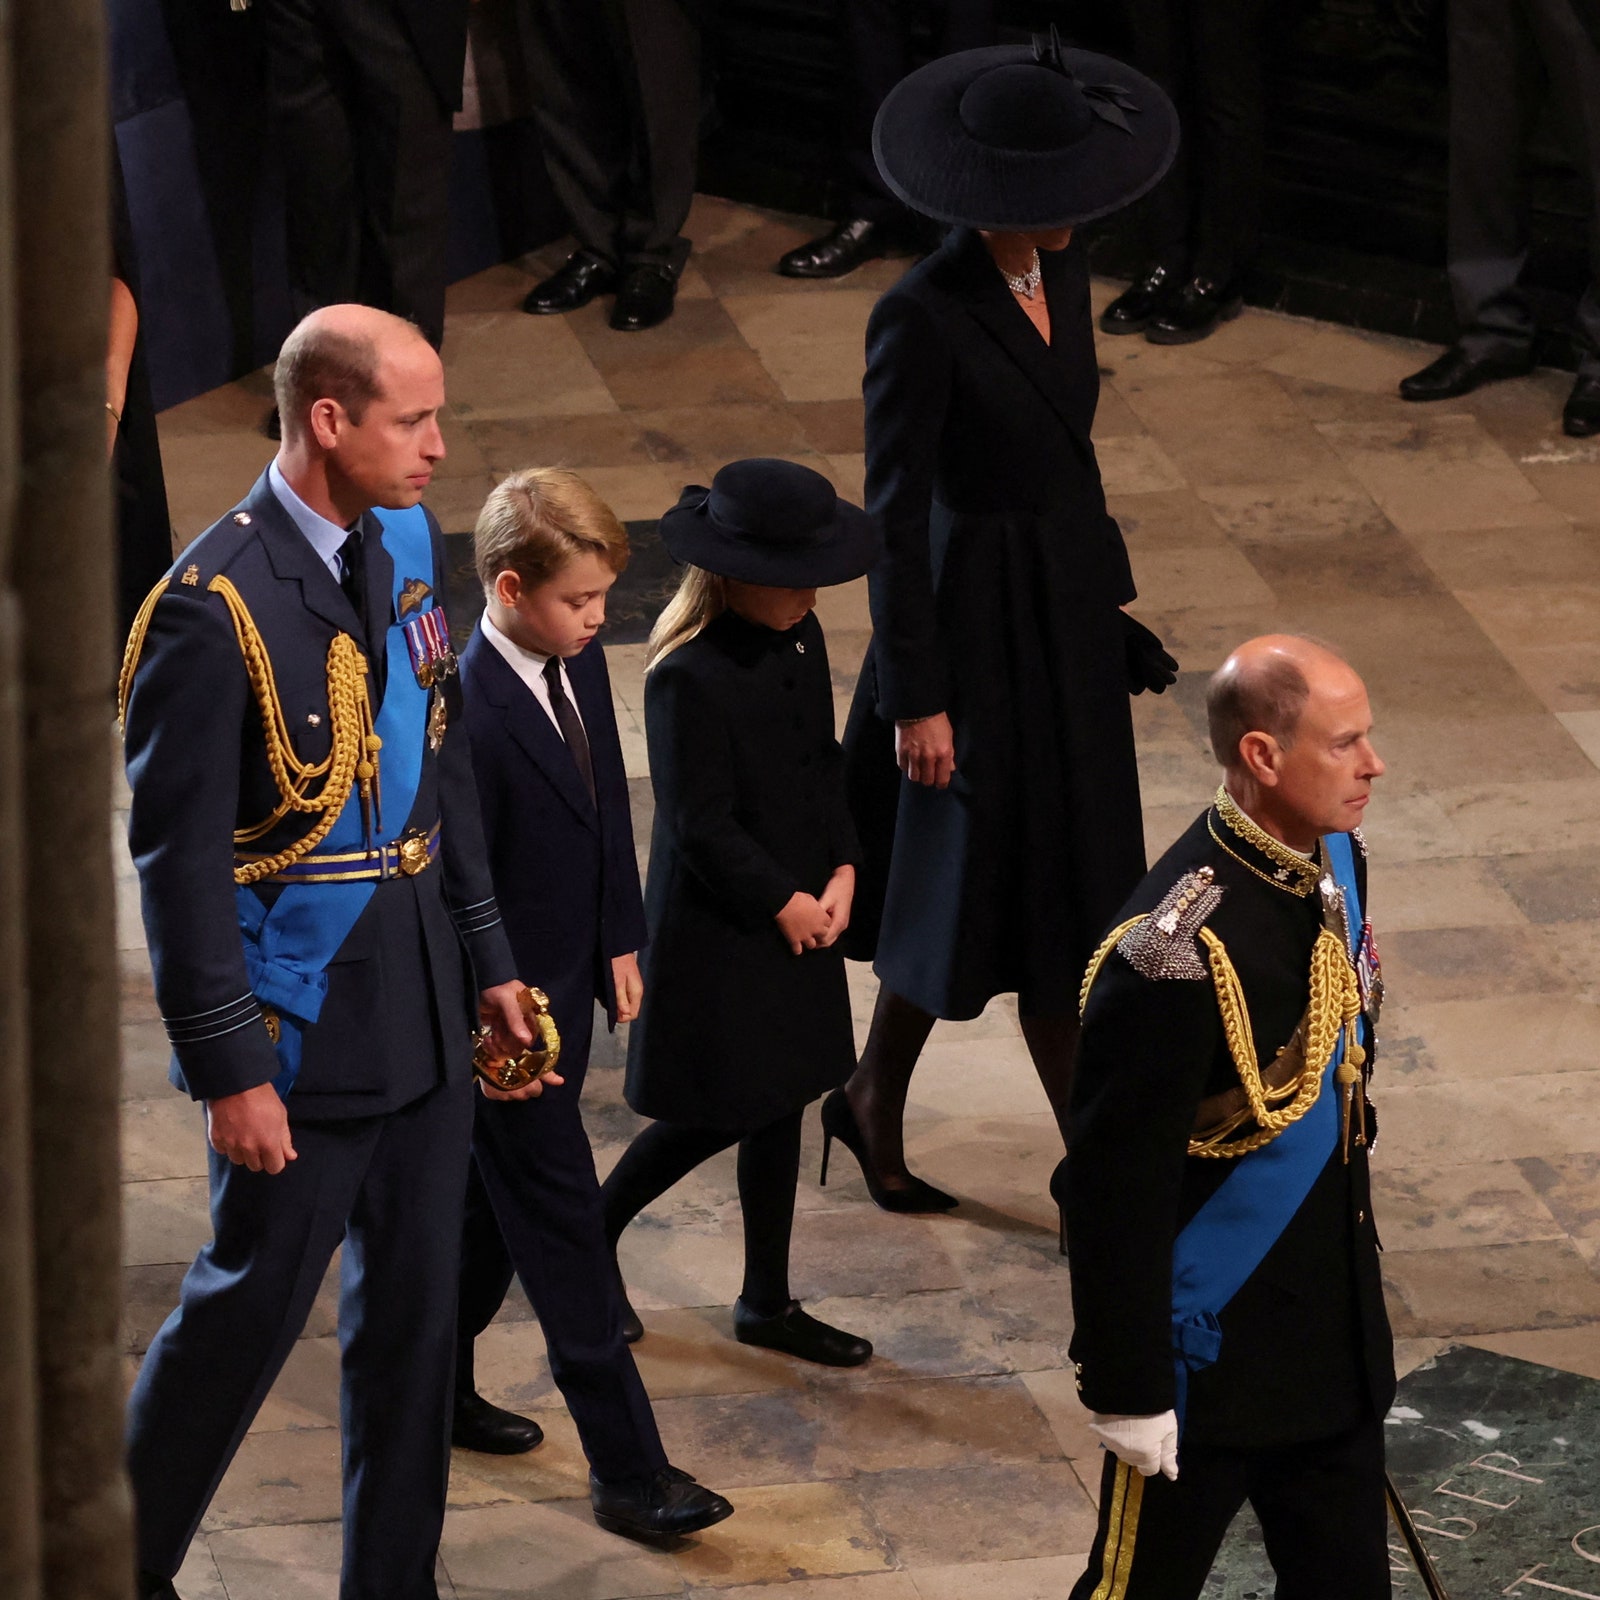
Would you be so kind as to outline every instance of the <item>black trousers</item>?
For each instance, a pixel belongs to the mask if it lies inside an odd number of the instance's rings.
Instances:
[[[906,220],[906,210],[885,186],[872,155],[872,130],[877,111],[890,90],[918,64],[913,49],[913,24],[917,14],[928,13],[932,22],[932,57],[995,43],[995,0],[898,0],[839,0],[838,12],[843,50],[841,149],[844,163],[847,216],[896,223]]]
[[[1384,1481],[1382,1421],[1373,1417],[1347,1433],[1326,1440],[1257,1450],[1236,1450],[1186,1444],[1180,1447],[1178,1479],[1144,1478],[1108,1452],[1103,1466],[1098,1527],[1087,1567],[1068,1600],[1190,1600],[1200,1594],[1230,1523],[1247,1499],[1257,1514],[1276,1579],[1275,1600],[1387,1600],[1391,1593]]]
[[[414,320],[436,348],[442,343],[448,255],[452,115],[430,80],[392,0],[259,0],[268,51],[270,109],[286,169],[288,254],[293,306],[298,317],[322,305],[357,300]]]
[[[737,1176],[744,1230],[745,1265],[741,1299],[757,1315],[776,1315],[790,1303],[788,1263],[802,1140],[803,1106],[762,1128],[745,1133],[680,1123],[655,1121],[634,1139],[602,1186],[605,1231],[613,1249],[632,1217],[698,1166],[731,1145],[738,1144]]]
[[[1194,275],[1224,282],[1249,266],[1258,250],[1265,149],[1264,57],[1267,11],[1263,0],[1123,0],[1134,63],[1167,91],[1177,107],[1183,132],[1175,165],[1139,206],[1135,217],[1148,263],[1163,265],[1179,277]]]
[[[515,1271],[536,1313],[545,1337],[552,1378],[566,1402],[591,1466],[601,1481],[618,1482],[651,1475],[667,1463],[649,1400],[622,1332],[621,1307],[602,1218],[600,1187],[579,1106],[593,1023],[592,1006],[583,1023],[568,1022],[563,1031],[562,1071],[566,1084],[529,1101],[503,1104],[476,1094],[472,1165],[469,1177],[460,1276],[458,1387],[472,1385],[472,1343],[498,1312]]]
[[[449,1397],[455,1341],[455,1282],[472,1092],[466,1084],[440,1088],[388,1116],[329,1122],[291,1122],[298,1158],[277,1176],[254,1173],[210,1152],[212,1238],[184,1278],[179,1305],[151,1341],[128,1406],[128,1462],[134,1496],[139,1567],[159,1575],[175,1574],[228,1464],[301,1332],[334,1251],[342,1244],[340,1318],[344,1551],[339,1600],[436,1600],[435,1560],[443,1522],[449,1461]]]
[[[1577,309],[1576,325],[1583,345],[1579,371],[1585,377],[1600,377],[1600,48],[1572,0],[1451,0],[1448,16],[1450,75],[1450,176],[1447,262],[1464,348],[1475,357],[1523,356],[1530,349],[1536,330],[1533,309],[1519,282],[1529,247],[1529,196],[1524,165],[1525,138],[1545,95],[1553,97],[1589,192],[1590,281]]]
[[[527,68],[536,94],[535,116],[551,181],[582,248],[618,266],[653,264],[680,271],[690,247],[681,234],[694,195],[700,107],[700,34],[682,0],[524,0],[532,26]]]

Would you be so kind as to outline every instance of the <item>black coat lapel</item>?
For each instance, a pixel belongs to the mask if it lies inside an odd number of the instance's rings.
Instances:
[[[306,608],[337,629],[365,643],[366,632],[337,581],[273,491],[264,473],[244,503],[259,525],[261,541],[277,577],[298,582]]]
[[[463,670],[469,680],[469,692],[478,692],[499,710],[507,734],[561,796],[573,812],[592,830],[598,831],[599,820],[576,763],[550,716],[515,670],[483,636],[480,623],[463,654]]]

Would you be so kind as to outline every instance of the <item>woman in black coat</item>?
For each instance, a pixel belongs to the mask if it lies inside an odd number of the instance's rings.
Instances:
[[[645,999],[631,1030],[625,1092],[630,1107],[656,1121],[635,1139],[603,1185],[606,1228],[613,1246],[633,1216],[703,1161],[737,1142],[746,1274],[733,1319],[737,1338],[827,1364],[849,1367],[870,1357],[870,1344],[809,1317],[790,1297],[787,1268],[805,1105],[849,1076],[855,1065],[851,1012],[839,939],[848,923],[860,850],[845,798],[823,630],[811,611],[817,587],[863,574],[881,546],[869,517],[842,502],[820,474],[786,461],[743,461],[719,471],[711,490],[692,488],[660,524],[664,543],[688,565],[682,588],[652,632],[645,691],[645,720],[656,807],[646,894]]]
[[[1059,1121],[1064,1118],[1080,977],[1107,921],[1141,878],[1145,865],[1129,691],[1166,688],[1176,668],[1154,636],[1119,609],[1136,597],[1127,552],[1106,506],[1090,434],[1099,392],[1086,257],[1072,227],[1127,203],[1155,183],[1176,150],[1176,117],[1158,88],[1116,61],[1062,47],[1053,37],[1029,50],[1006,46],[948,57],[913,74],[884,102],[874,147],[887,182],[913,207],[957,226],[940,249],[881,298],[868,327],[866,393],[867,504],[883,525],[888,552],[870,576],[874,632],[844,742],[867,857],[849,954],[873,958],[882,989],[859,1071],[823,1105],[824,1130],[856,1151],[874,1198],[889,1210],[944,1210],[957,1202],[906,1171],[900,1127],[909,1079],[934,1018],[974,1018],[997,993],[1017,992],[1023,1033]]]

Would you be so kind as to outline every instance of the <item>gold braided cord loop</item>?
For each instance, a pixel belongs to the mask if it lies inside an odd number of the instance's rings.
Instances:
[[[1148,914],[1140,914],[1120,924],[1104,939],[1091,958],[1080,986],[1079,1005],[1080,1019],[1084,1013],[1091,988],[1110,952],[1128,931],[1145,920]]]
[[[126,644],[118,684],[118,704],[117,719],[119,727],[125,722],[127,705],[141,653],[156,604],[168,588],[171,579],[169,575],[159,580],[143,601],[133,621]]]
[[[347,633],[336,634],[328,647],[327,682],[332,740],[329,757],[317,764],[302,763],[294,753],[265,642],[237,588],[220,574],[207,587],[220,596],[229,610],[249,681],[261,714],[267,762],[282,802],[264,822],[235,832],[237,845],[257,840],[292,811],[317,815],[318,820],[306,835],[283,850],[234,867],[235,882],[244,886],[269,877],[313,852],[331,830],[359,781],[364,799],[370,794],[377,774],[378,746],[367,687],[365,658]],[[313,780],[325,778],[316,794],[307,793]]]

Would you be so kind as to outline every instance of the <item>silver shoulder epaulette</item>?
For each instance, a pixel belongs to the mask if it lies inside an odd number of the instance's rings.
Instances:
[[[1124,935],[1116,947],[1137,973],[1150,980],[1207,978],[1209,969],[1196,948],[1197,933],[1224,898],[1225,889],[1215,883],[1212,867],[1202,865],[1179,878],[1152,912]]]

